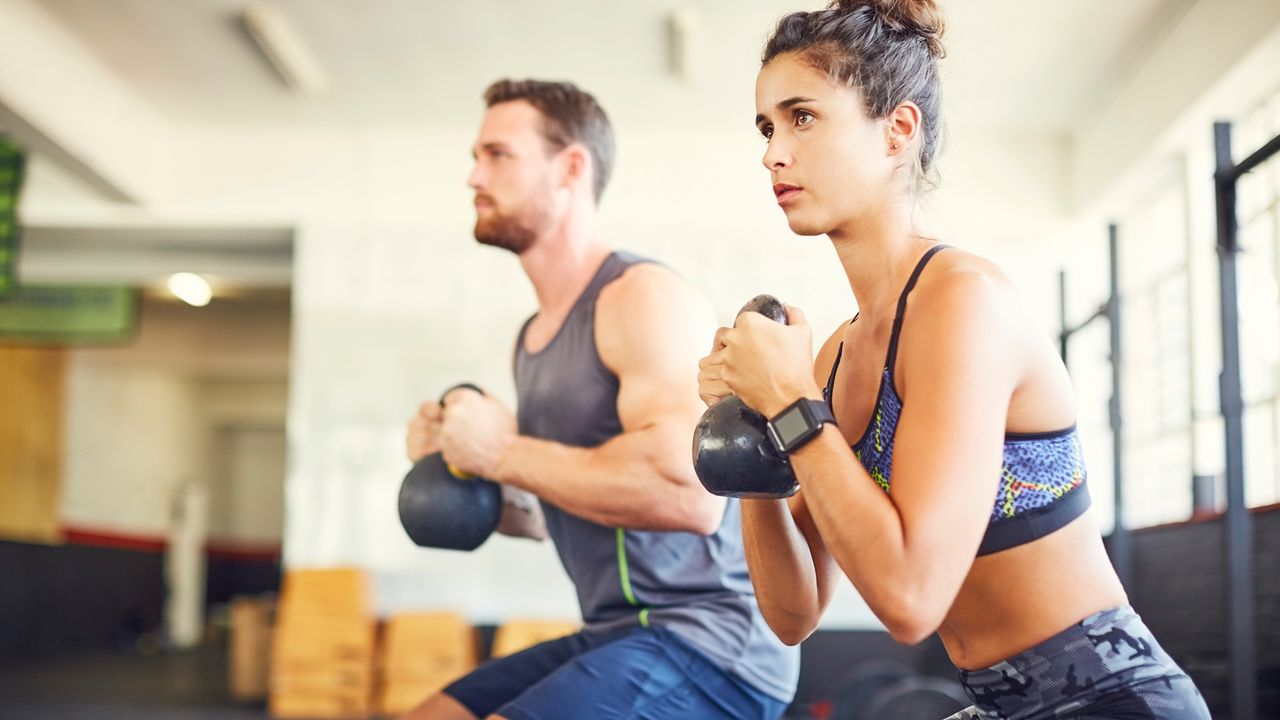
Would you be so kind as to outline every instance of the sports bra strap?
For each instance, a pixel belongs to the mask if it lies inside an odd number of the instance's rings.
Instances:
[[[908,295],[915,287],[924,268],[936,253],[951,246],[941,244],[931,247],[918,262],[898,300],[890,341],[886,356],[885,368],[892,374],[896,358],[899,337],[905,312],[906,302]],[[828,405],[832,405],[833,399],[834,385],[838,368],[843,354],[843,340],[839,346],[823,394]],[[850,324],[859,318],[856,314]]]
[[[885,369],[889,371],[891,378],[895,366],[900,334],[905,314],[906,304],[909,293],[913,290],[928,262],[940,251],[950,246],[939,244],[930,248],[918,262],[899,298],[885,363]]]

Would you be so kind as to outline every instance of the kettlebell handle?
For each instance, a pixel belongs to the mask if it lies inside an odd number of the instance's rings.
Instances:
[[[482,395],[485,395],[484,391],[476,385],[468,382],[464,382],[452,386],[445,390],[441,395],[439,401],[441,408],[445,406],[445,398],[454,391],[460,389],[470,389]],[[475,479],[475,476],[460,469],[446,462],[445,464],[447,469],[450,474],[459,479],[466,480]]]
[[[482,395],[486,395],[483,389],[472,383],[465,382],[451,386],[442,393],[438,402],[442,408],[445,404],[445,398],[455,390],[462,389],[470,389]]]

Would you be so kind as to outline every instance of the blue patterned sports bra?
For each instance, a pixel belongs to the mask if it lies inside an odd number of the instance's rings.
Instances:
[[[1081,515],[1090,505],[1084,459],[1075,425],[1059,431],[1029,434],[1006,433],[998,493],[978,555],[987,555],[1030,542],[1060,529]],[[862,436],[851,446],[857,458],[878,485],[890,493],[894,438],[903,403],[896,390],[894,369],[907,298],[929,260],[947,246],[939,245],[930,249],[919,261],[899,299],[874,411]],[[831,406],[834,384],[843,350],[841,343],[824,392],[824,399]]]

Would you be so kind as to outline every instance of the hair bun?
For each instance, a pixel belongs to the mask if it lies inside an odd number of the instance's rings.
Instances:
[[[945,57],[945,49],[941,40],[945,27],[942,14],[934,0],[834,0],[832,7],[842,12],[851,13],[863,7],[869,8],[891,29],[897,32],[915,34],[924,41],[931,55],[936,58]]]

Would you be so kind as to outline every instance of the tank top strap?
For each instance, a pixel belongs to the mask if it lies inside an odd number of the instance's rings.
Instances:
[[[640,259],[627,253],[613,251],[607,256],[581,295],[579,301],[593,301],[603,288],[618,277],[635,262]]]

